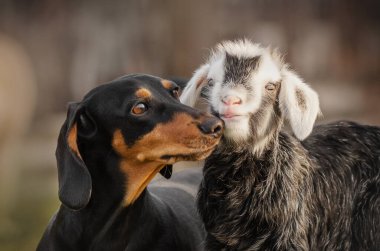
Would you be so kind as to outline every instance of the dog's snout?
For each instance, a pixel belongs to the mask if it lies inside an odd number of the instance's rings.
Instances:
[[[198,127],[202,133],[213,136],[218,137],[223,133],[223,121],[215,117],[209,117],[205,119],[198,125]]]

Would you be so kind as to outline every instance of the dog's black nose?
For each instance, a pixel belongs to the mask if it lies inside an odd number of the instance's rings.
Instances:
[[[202,121],[198,126],[202,133],[213,136],[218,137],[223,133],[223,130],[224,126],[223,121],[215,117],[208,117]]]

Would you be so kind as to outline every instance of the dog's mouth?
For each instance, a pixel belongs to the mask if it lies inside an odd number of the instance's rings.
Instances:
[[[128,189],[127,188],[128,193],[125,198],[125,205],[129,205],[133,203],[140,195],[157,173],[168,164],[173,164],[180,161],[195,161],[204,159],[210,155],[214,149],[214,146],[203,151],[199,151],[187,154],[162,155],[159,160],[154,162],[150,162],[152,167],[144,167],[144,163],[140,169],[140,170],[144,169],[146,170],[145,174],[141,175],[142,171],[135,177],[130,176],[133,181],[134,185],[130,182]],[[129,172],[129,176],[133,174],[132,172]],[[159,162],[159,164],[156,163]]]
[[[203,151],[199,151],[192,153],[183,154],[163,155],[159,158],[162,160],[170,164],[173,164],[180,161],[196,161],[201,160],[206,158],[211,154],[215,147],[211,147]]]

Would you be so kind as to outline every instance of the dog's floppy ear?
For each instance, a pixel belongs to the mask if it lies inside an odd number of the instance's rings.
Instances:
[[[281,111],[286,119],[288,120],[293,131],[296,137],[301,140],[305,139],[311,132],[317,116],[320,112],[318,95],[293,72],[287,69],[282,69],[282,77],[281,88],[279,96],[279,104]]]
[[[167,165],[160,170],[160,174],[167,179],[168,179],[172,176],[172,172],[173,166],[171,165]]]
[[[81,111],[81,104],[73,103],[69,105],[66,120],[62,126],[58,140],[58,143],[56,151],[56,156],[58,168],[59,196],[60,201],[67,207],[74,210],[78,210],[84,208],[88,203],[91,197],[92,183],[90,174],[83,160],[78,147],[78,122]]]
[[[200,93],[202,89],[207,83],[207,76],[210,67],[209,64],[205,64],[196,70],[192,77],[187,84],[180,97],[180,101],[184,104],[189,106],[194,107],[200,95]]]

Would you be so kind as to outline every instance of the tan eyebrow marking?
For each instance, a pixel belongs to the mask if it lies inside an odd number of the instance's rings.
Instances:
[[[152,95],[150,91],[144,88],[140,88],[142,89],[137,90],[135,94],[137,97],[142,98],[150,98]]]
[[[162,81],[161,79],[161,83],[165,89],[171,89],[173,86],[172,82],[168,80],[163,79]]]

